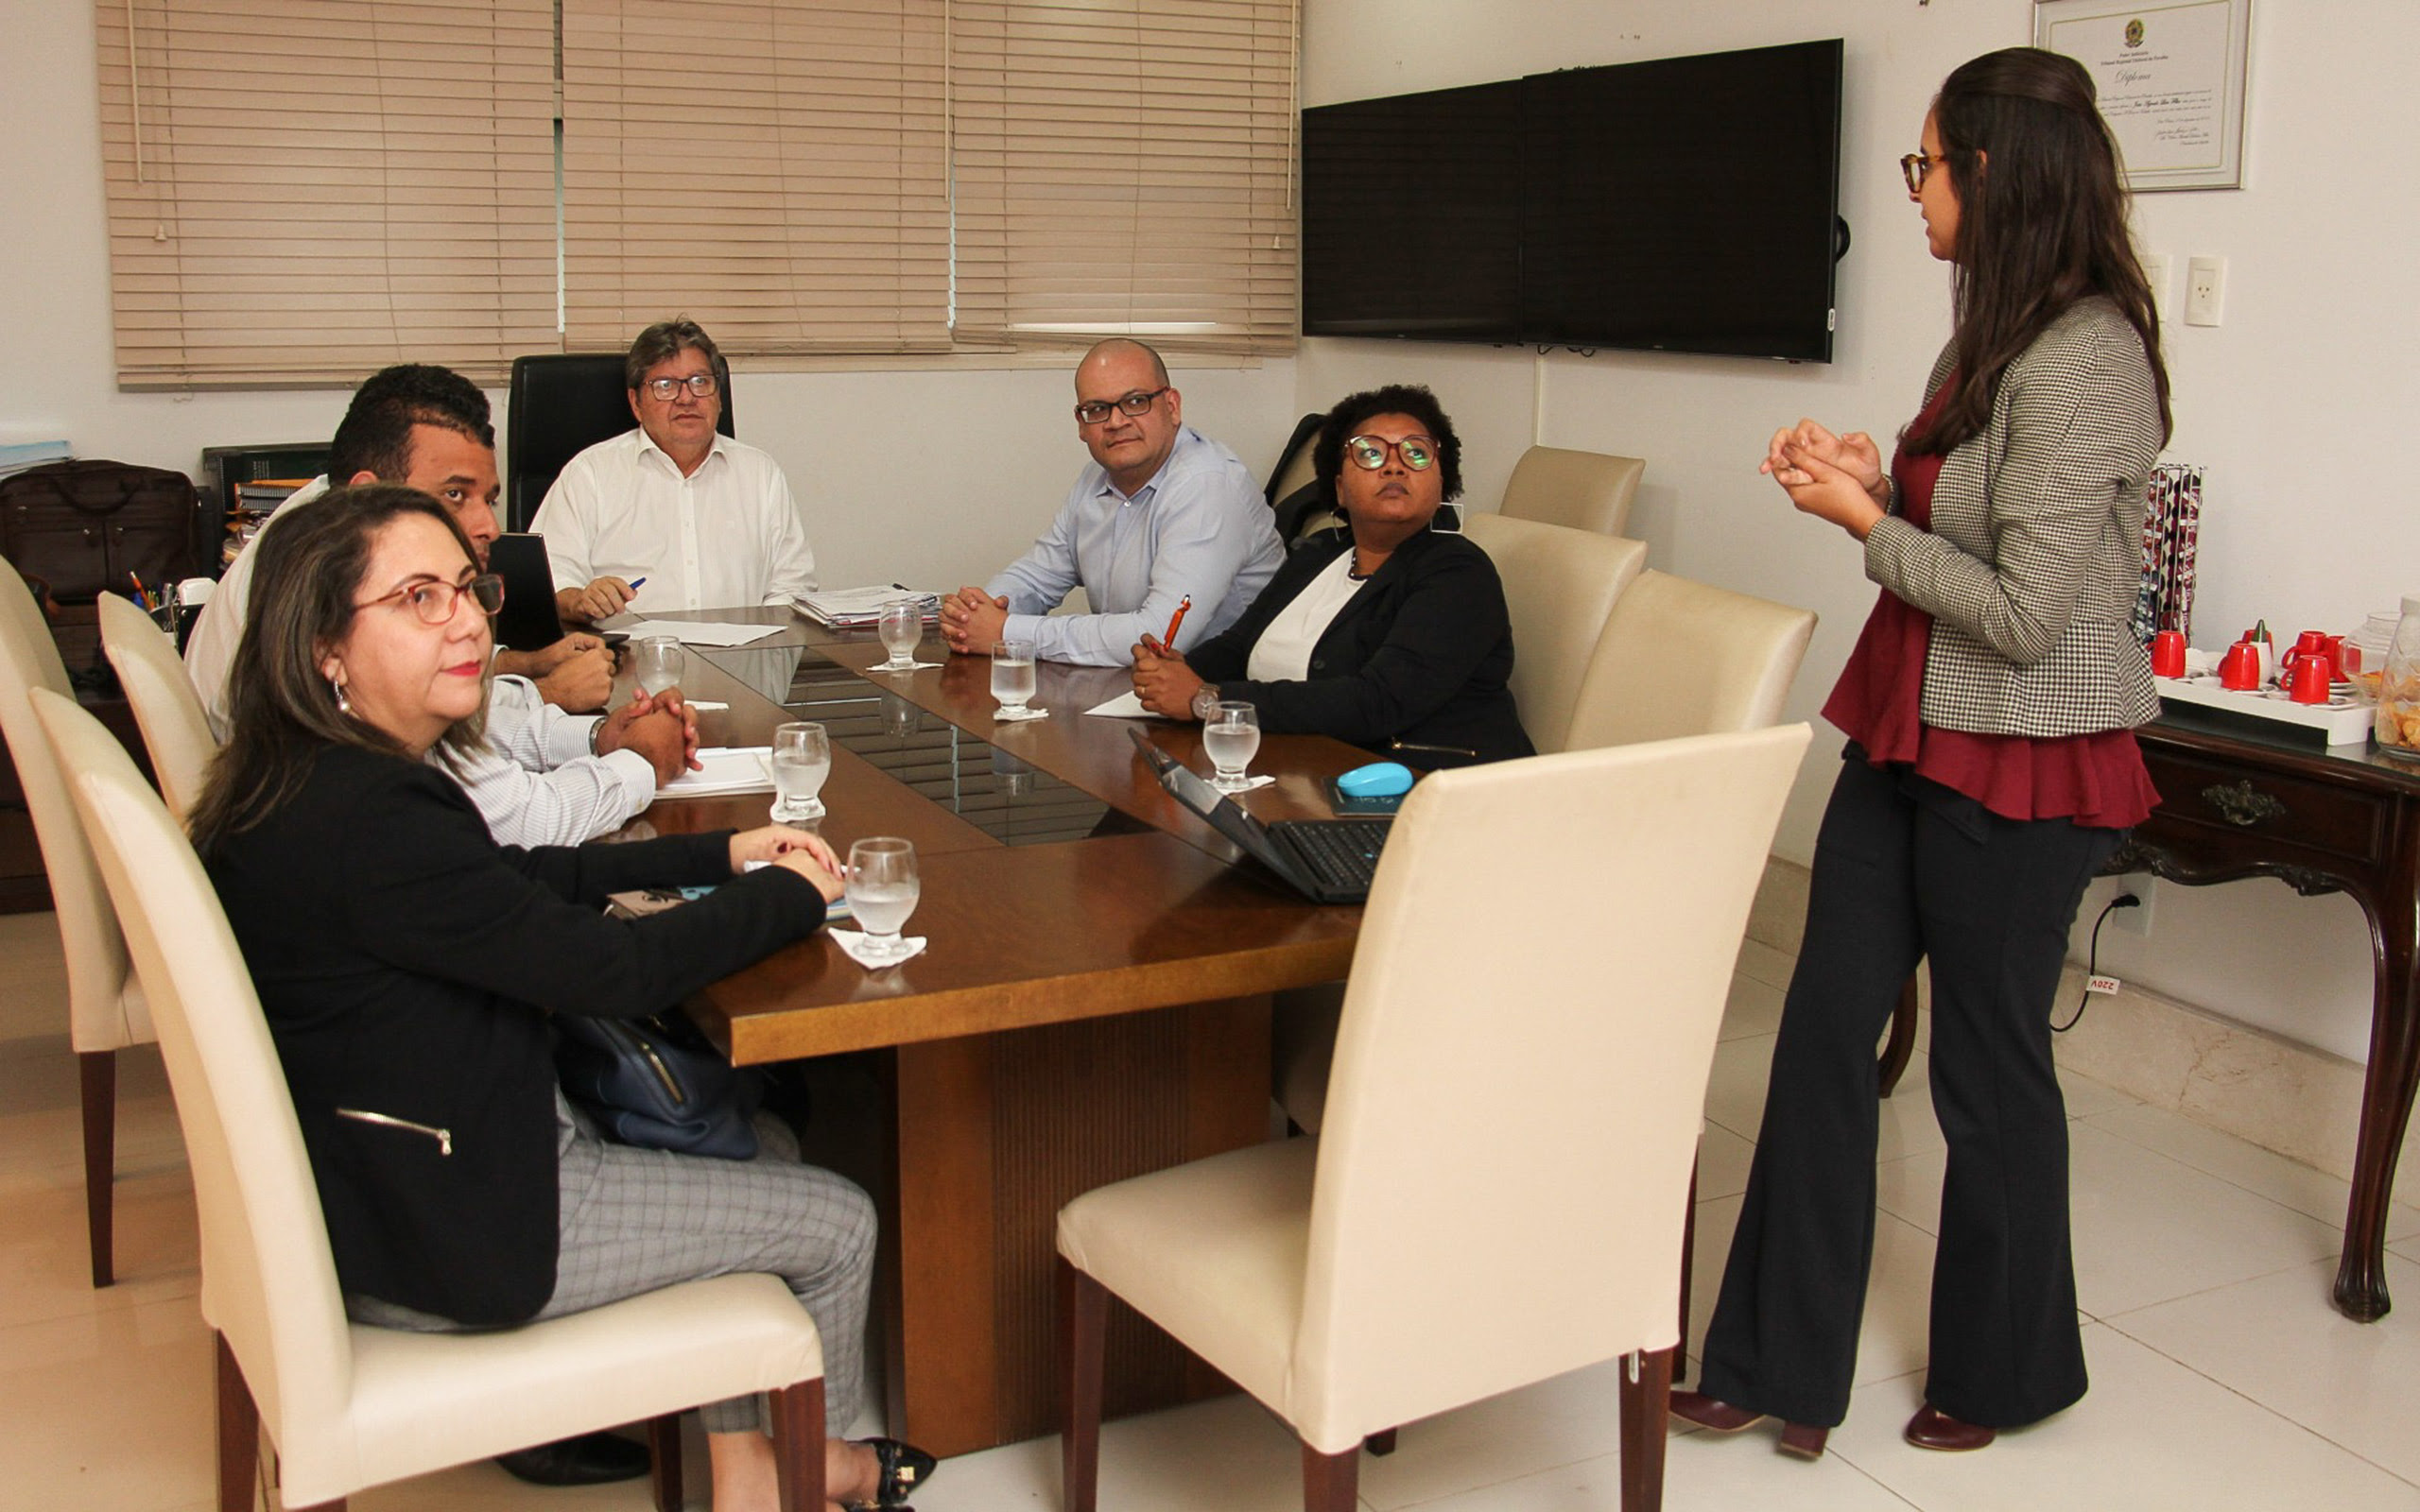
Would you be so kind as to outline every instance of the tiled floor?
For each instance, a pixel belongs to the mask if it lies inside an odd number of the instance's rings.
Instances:
[[[2346,1322],[2327,1303],[2344,1183],[2085,1081],[2069,1082],[2079,1282],[2094,1390],[2079,1407],[1973,1456],[1934,1455],[1905,1447],[1897,1431],[1919,1399],[1934,1205],[1944,1164],[1918,1060],[1885,1113],[1876,1270],[1851,1416],[1817,1464],[1781,1457],[1762,1428],[1727,1440],[1695,1433],[1672,1442],[1666,1500],[1670,1508],[1836,1512],[2120,1507],[2128,1512],[2420,1508],[2420,1211],[2398,1204],[2391,1232],[2390,1278],[2405,1308],[2375,1326]],[[96,1295],[85,1278],[74,1066],[64,1037],[60,968],[47,916],[0,919],[0,1505],[35,1511],[182,1512],[209,1505],[208,1345],[199,1321],[191,1194],[156,1052],[121,1056],[118,1286]],[[1374,1512],[1573,1512],[1618,1505],[1614,1370],[1599,1366],[1406,1428],[1396,1455],[1363,1461],[1362,1500]],[[1121,1512],[1280,1512],[1298,1504],[1297,1454],[1286,1433],[1251,1402],[1233,1398],[1112,1425],[1105,1432],[1102,1506]],[[1743,952],[1711,1090],[1702,1168],[1696,1336],[1737,1215],[1789,957],[1752,942]],[[649,1501],[638,1485],[577,1491],[537,1491],[483,1464],[356,1497],[359,1511],[642,1512]],[[953,1461],[918,1502],[924,1512],[987,1512],[1057,1504],[1056,1441],[1039,1441]]]

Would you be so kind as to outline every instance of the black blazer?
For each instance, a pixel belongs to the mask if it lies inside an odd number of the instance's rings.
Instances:
[[[476,1326],[518,1323],[540,1312],[554,1292],[559,1228],[557,1128],[547,1011],[629,1018],[658,1010],[819,926],[824,907],[814,886],[781,868],[731,877],[727,832],[626,844],[526,850],[497,847],[461,789],[428,765],[352,747],[322,750],[305,785],[257,826],[221,839],[205,859],[259,993],[294,1099],[343,1289]],[[633,923],[599,912],[606,893],[648,885],[722,883],[711,896]]]
[[[1186,654],[1190,668],[1226,697],[1253,702],[1265,732],[1324,734],[1426,767],[1447,767],[1534,754],[1508,686],[1514,652],[1504,592],[1485,552],[1463,537],[1430,531],[1409,538],[1345,604],[1314,646],[1307,680],[1260,682],[1243,678],[1253,646],[1274,617],[1351,544],[1345,533],[1312,541],[1295,552],[1236,624]]]

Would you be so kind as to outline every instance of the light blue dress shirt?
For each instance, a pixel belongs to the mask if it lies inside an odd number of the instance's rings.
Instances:
[[[1194,602],[1180,632],[1178,649],[1199,643],[1233,625],[1273,575],[1285,555],[1263,492],[1235,453],[1184,426],[1162,470],[1131,496],[1120,494],[1098,462],[1086,465],[1048,530],[1027,554],[985,584],[986,592],[1009,601],[1006,638],[1032,640],[1041,659],[1088,665],[1127,666],[1142,635],[1162,636],[1179,603],[1189,594]],[[1084,588],[1092,613],[1046,617],[1079,584]]]

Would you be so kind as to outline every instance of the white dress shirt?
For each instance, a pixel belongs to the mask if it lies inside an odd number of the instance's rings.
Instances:
[[[1232,626],[1274,574],[1284,556],[1266,497],[1235,453],[1184,426],[1160,472],[1132,495],[1121,494],[1098,462],[1084,468],[1051,525],[1029,551],[985,585],[985,592],[1009,600],[1004,638],[1033,640],[1040,659],[1089,665],[1128,665],[1132,646],[1146,634],[1162,637],[1178,605],[1189,594],[1193,604],[1179,634],[1180,651]],[[1080,583],[1093,613],[1046,617]]]
[[[566,464],[532,522],[531,529],[544,537],[557,590],[583,587],[601,576],[646,580],[631,608],[637,613],[788,603],[817,586],[812,554],[792,492],[781,470],[767,453],[718,434],[696,472],[684,477],[672,458],[636,428],[580,452]]]
[[[330,491],[330,479],[322,473],[287,497],[257,529],[221,576],[210,599],[202,607],[190,632],[183,654],[189,677],[200,696],[213,734],[223,743],[228,730],[227,682],[244,627],[255,555],[261,538],[290,511],[307,505]]]
[[[1290,603],[1272,616],[1251,649],[1246,675],[1251,681],[1307,681],[1310,661],[1319,642],[1338,615],[1360,590],[1363,582],[1351,576],[1356,554],[1348,549],[1310,580]]]
[[[579,844],[619,828],[651,802],[657,790],[652,764],[634,750],[619,749],[600,757],[588,754],[595,717],[571,716],[544,702],[534,682],[509,674],[492,679],[485,745],[458,770],[431,757],[465,789],[498,844],[527,847]]]

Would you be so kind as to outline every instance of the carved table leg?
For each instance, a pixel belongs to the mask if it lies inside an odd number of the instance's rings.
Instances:
[[[2420,1026],[2415,1021],[2414,939],[2420,921],[2414,885],[2420,885],[2420,821],[2407,808],[2399,819],[2395,864],[2389,870],[2385,895],[2370,919],[2377,975],[2372,1033],[2342,1259],[2333,1293],[2337,1307],[2349,1317],[2364,1322],[2383,1317],[2392,1307],[2383,1263],[2385,1221],[2400,1149],[2420,1079]]]

